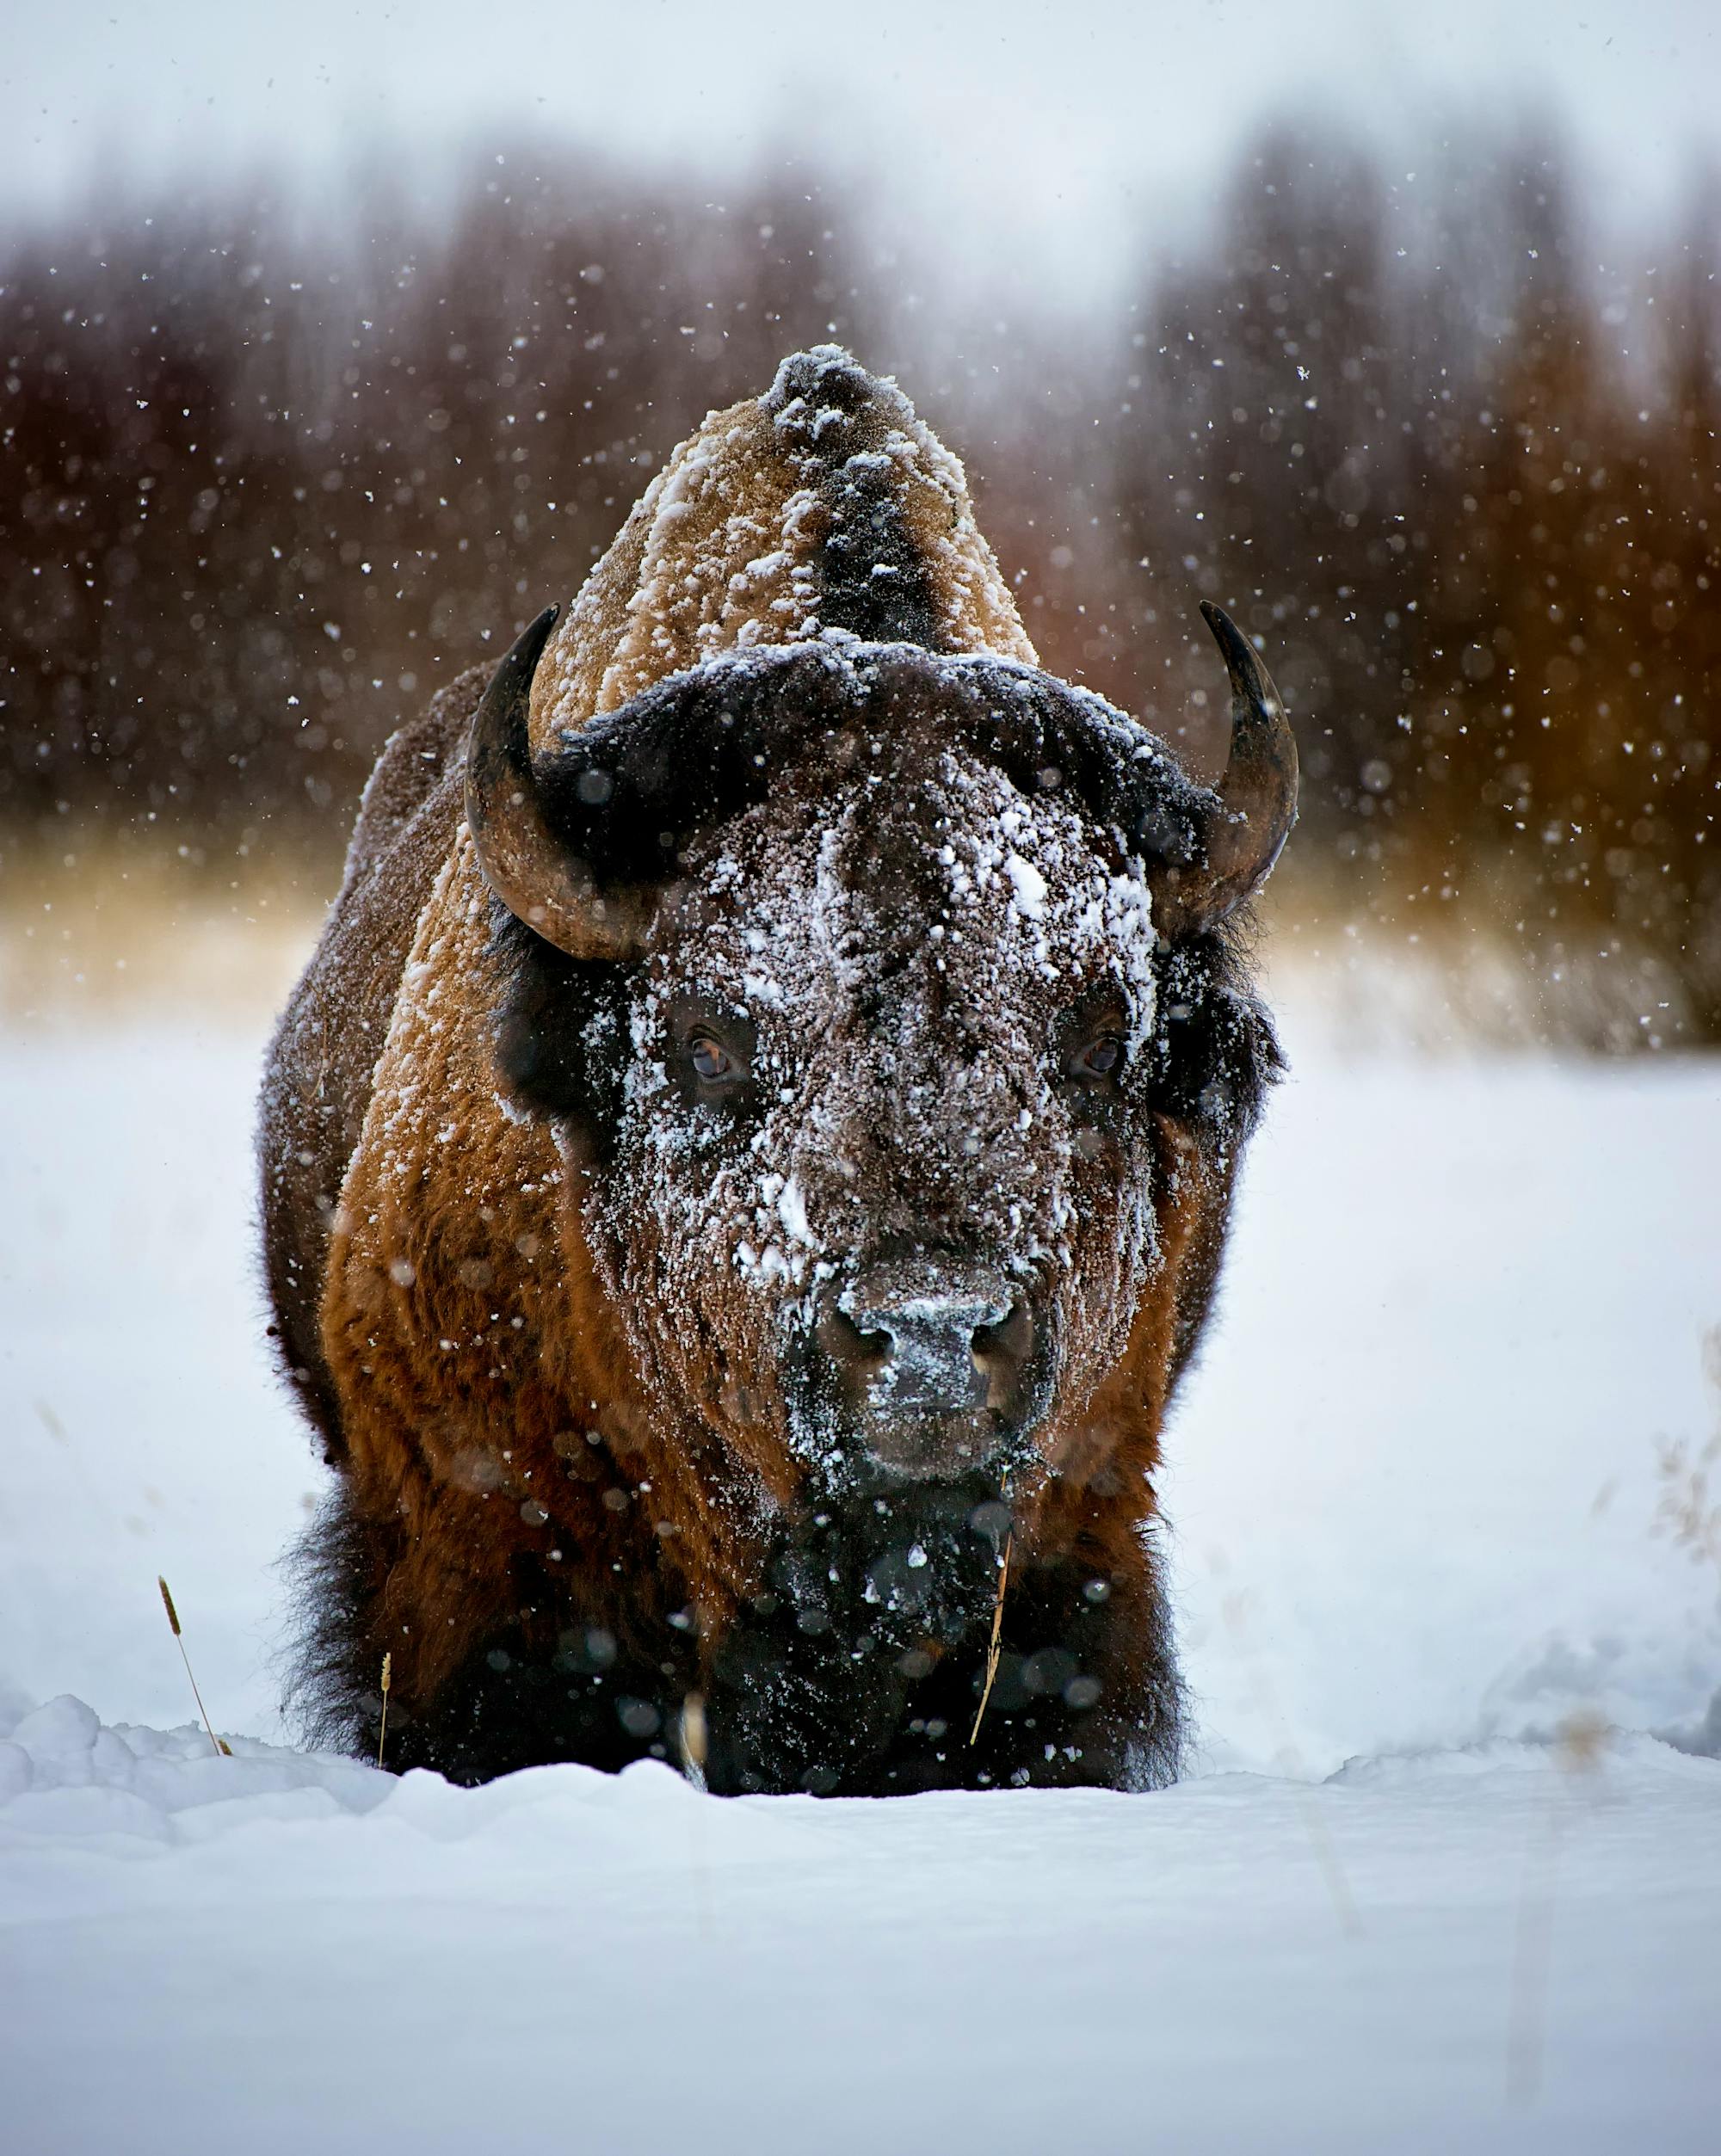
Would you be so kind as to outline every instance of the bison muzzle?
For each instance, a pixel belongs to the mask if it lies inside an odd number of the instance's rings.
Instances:
[[[472,1781],[534,1763],[671,1755],[693,1697],[712,1788],[862,1793],[995,1783],[1153,1785],[1177,1771],[1181,1709],[1154,1527],[1160,1431],[1211,1303],[1238,1161],[1279,1056],[1243,965],[1239,921],[1294,819],[1297,755],[1283,709],[1250,644],[1206,606],[1232,686],[1231,761],[1208,789],[1122,711],[1041,670],[972,513],[962,473],[895,389],[828,347],[787,360],[765,397],[714,415],[668,463],[567,614],[542,613],[489,677],[462,675],[386,748],[361,809],[341,896],[273,1045],[262,1136],[267,1260],[287,1369],[336,1475],[302,1553],[308,1622],[299,1692],[316,1735],[361,1749],[374,1743],[381,1656],[392,1655],[392,1756]]]

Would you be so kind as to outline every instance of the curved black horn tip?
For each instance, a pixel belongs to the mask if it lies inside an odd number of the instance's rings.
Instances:
[[[1278,698],[1265,681],[1259,658],[1251,643],[1222,608],[1207,600],[1199,601],[1202,614],[1224,657],[1236,699],[1246,701],[1253,711],[1267,715],[1276,715]]]
[[[550,634],[558,619],[561,609],[558,603],[552,603],[537,616],[516,638],[503,661],[503,668],[517,668],[523,665],[528,675],[534,671]]]
[[[475,832],[489,821],[484,803],[493,775],[509,771],[519,779],[530,770],[530,751],[527,723],[527,699],[541,651],[560,613],[560,606],[552,604],[540,613],[518,636],[496,667],[474,717],[468,741],[467,816]]]

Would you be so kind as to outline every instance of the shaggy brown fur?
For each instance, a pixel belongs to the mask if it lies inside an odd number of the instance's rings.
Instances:
[[[961,828],[966,801],[1021,829],[1013,877],[1052,864],[1060,885],[1124,905],[1130,861],[1074,798],[1028,800],[935,712],[922,722],[889,657],[898,648],[1033,661],[955,465],[894,391],[829,349],[787,361],[767,397],[712,416],[663,469],[543,654],[532,689],[532,734],[540,748],[675,675],[756,645],[823,646],[860,718],[773,759],[767,793],[679,842],[682,873],[645,966],[567,959],[495,903],[461,816],[463,742],[485,677],[464,674],[388,744],[365,797],[340,897],[271,1051],[262,1133],[266,1252],[284,1360],[338,1476],[305,1553],[311,1619],[302,1685],[316,1734],[361,1749],[374,1742],[374,1672],[392,1653],[391,1752],[468,1780],[562,1757],[610,1765],[669,1746],[682,1697],[706,1695],[713,1787],[887,1790],[972,1781],[1157,1783],[1176,1771],[1179,1696],[1151,1530],[1161,1426],[1212,1297],[1238,1153],[1277,1062],[1270,1031],[1223,935],[1175,944],[1132,989],[1109,944],[1070,946]],[[818,1451],[777,1343],[817,1284],[812,1251],[1007,1255],[1035,1312],[1052,1390],[1010,1457],[907,1486]],[[894,951],[875,983],[780,1039],[759,1010],[759,1065],[784,1081],[743,1124],[686,1114],[640,1040],[689,984],[738,983],[764,938],[786,948],[819,875],[868,962]],[[1032,1092],[1077,976],[1142,1017],[1138,1058],[1113,1103]],[[978,1746],[966,1748],[1005,1525],[1015,1534],[1002,1662]],[[925,926],[959,919],[999,995],[992,1009]]]

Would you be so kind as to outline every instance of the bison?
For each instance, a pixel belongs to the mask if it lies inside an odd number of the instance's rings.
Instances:
[[[492,673],[460,674],[387,743],[363,798],[339,896],[269,1053],[260,1135],[267,1272],[284,1366],[336,1475],[301,1553],[307,1623],[297,1687],[314,1735],[355,1749],[376,1744],[382,1658],[392,1657],[391,1759],[470,1782],[559,1759],[610,1768],[682,1747],[715,1790],[891,1793],[946,1785],[1158,1785],[1177,1772],[1182,1726],[1153,1493],[1163,1423],[1212,1303],[1239,1158],[1280,1058],[1246,970],[1242,919],[1294,820],[1297,755],[1284,711],[1252,647],[1216,607],[1203,607],[1231,675],[1231,761],[1210,790],[1119,709],[1042,671],[970,505],[964,474],[893,385],[829,346],[786,360],[767,394],[709,416],[648,489],[564,617],[541,613]]]

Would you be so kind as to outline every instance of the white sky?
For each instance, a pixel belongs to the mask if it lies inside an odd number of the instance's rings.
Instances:
[[[898,201],[921,225],[946,224],[953,260],[1012,251],[1047,272],[1083,274],[1145,219],[1174,227],[1198,207],[1241,134],[1269,111],[1342,112],[1412,150],[1437,114],[1465,120],[1535,108],[1565,121],[1595,161],[1609,213],[1640,227],[1652,225],[1699,156],[1717,161],[1720,0],[997,0],[989,6],[881,0],[823,9],[725,0],[299,0],[290,7],[225,0],[160,0],[155,5],[51,2],[12,11],[0,58],[0,216],[28,216],[103,172],[127,191],[167,175],[188,185],[262,165],[331,176],[354,147],[565,138],[696,171],[715,188],[793,142],[890,176]]]

